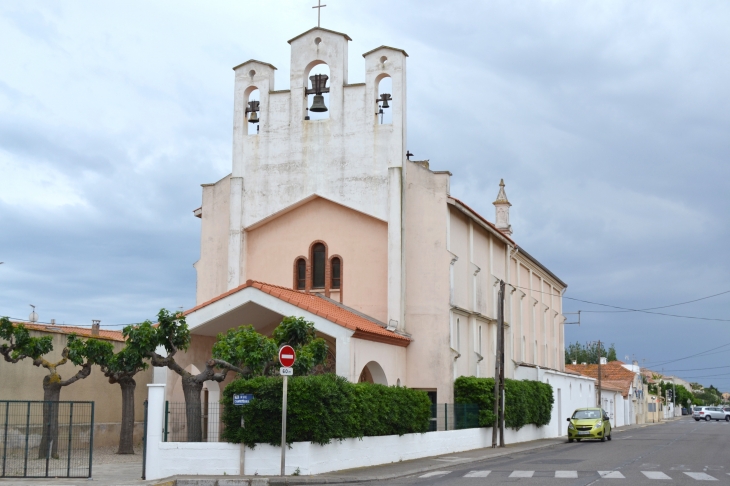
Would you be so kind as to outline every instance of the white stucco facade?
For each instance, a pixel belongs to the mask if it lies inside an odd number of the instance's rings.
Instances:
[[[453,402],[453,380],[459,376],[493,376],[496,356],[498,285],[505,281],[505,376],[515,379],[518,365],[528,364],[563,372],[564,352],[562,294],[568,286],[515,242],[509,218],[510,204],[504,182],[495,175],[495,187],[482,196],[495,203],[494,224],[451,194],[449,172],[432,172],[427,161],[407,160],[406,51],[385,45],[364,53],[365,83],[348,83],[348,35],[315,28],[291,39],[289,90],[275,89],[276,67],[254,59],[234,67],[233,154],[231,173],[217,182],[203,185],[202,206],[194,213],[202,219],[200,260],[194,264],[198,274],[197,301],[198,306],[254,280],[328,298],[369,318],[391,332],[411,339],[407,347],[351,335],[352,331],[292,305],[276,304],[276,298],[247,289],[188,315],[194,335],[213,336],[210,330],[246,323],[247,312],[259,316],[257,328],[267,333],[277,316],[294,314],[312,318],[318,331],[336,348],[337,373],[354,381],[365,378],[435,392],[437,402]],[[327,112],[325,119],[307,120],[307,91],[311,70],[324,63],[329,68]],[[390,109],[393,122],[382,124],[378,112],[381,79],[391,78]],[[314,246],[324,247],[326,283],[314,284]],[[249,130],[246,109],[255,89],[259,94],[258,130]],[[335,260],[341,275],[334,277]]]

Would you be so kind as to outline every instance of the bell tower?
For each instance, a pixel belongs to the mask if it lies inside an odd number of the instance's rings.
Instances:
[[[346,34],[316,27],[288,40],[291,47],[289,90],[276,90],[274,80],[276,67],[266,62],[250,60],[235,67],[232,173],[230,177],[227,288],[232,289],[246,282],[246,232],[276,214],[280,214],[315,197],[321,197],[388,223],[388,320],[391,326],[402,327],[403,276],[402,201],[406,146],[406,51],[382,45],[365,53],[365,83],[350,84],[348,80],[348,49],[351,38]],[[328,75],[321,74],[313,68],[324,64],[330,70]],[[388,93],[381,92],[381,83],[388,80]],[[326,118],[309,116],[314,113],[326,113]],[[385,109],[389,112],[387,120],[382,116]],[[258,100],[250,99],[257,90]],[[258,129],[248,130],[253,123]]]

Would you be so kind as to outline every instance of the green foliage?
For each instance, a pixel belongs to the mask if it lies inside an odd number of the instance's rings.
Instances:
[[[287,428],[287,442],[309,441],[324,445],[335,439],[383,435],[401,435],[409,433],[422,433],[428,430],[431,415],[430,402],[426,393],[422,391],[365,383],[352,384],[345,379],[332,374],[291,377],[288,381]],[[222,437],[230,442],[243,443],[252,448],[258,443],[281,444],[280,430],[283,382],[280,377],[256,377],[251,379],[239,379],[226,386],[221,401],[224,405],[223,418],[225,425]],[[256,398],[247,406],[233,406],[233,393],[251,393]],[[242,416],[245,421],[245,428],[240,427]]]
[[[190,344],[190,332],[182,312],[172,313],[165,309],[161,309],[158,314],[158,322],[156,326],[148,320],[137,326],[126,326],[123,330],[123,334],[127,341],[127,345],[133,353],[142,356],[149,356],[159,346],[163,346],[169,355],[179,350],[187,350]]]
[[[584,362],[588,364],[598,364],[599,360],[599,356],[606,357],[608,361],[616,361],[617,359],[615,345],[611,344],[607,351],[602,342],[599,350],[598,343],[590,343],[582,346],[578,341],[576,343],[567,345],[565,353],[565,364],[571,364],[574,360],[579,364]]]
[[[516,430],[530,424],[541,426],[549,424],[554,400],[551,385],[535,381],[505,379],[505,425]],[[493,426],[495,419],[493,411],[494,403],[494,390],[495,382],[493,378],[460,377],[455,380],[454,387],[454,403],[476,403],[479,407],[479,425],[483,427],[489,427]]]
[[[246,371],[245,377],[261,376],[269,374],[275,370],[274,365],[278,365],[278,349],[286,343],[293,347],[296,353],[296,361],[293,367],[296,376],[307,375],[316,366],[324,362],[327,354],[327,344],[322,338],[317,338],[314,324],[301,317],[285,317],[273,333],[273,339],[257,333],[251,325],[238,327],[219,334],[213,348],[213,358],[222,360]]]
[[[217,339],[213,347],[213,358],[222,360],[241,368],[247,368],[249,372],[248,376],[260,376],[264,374],[268,365],[277,357],[277,346],[273,340],[256,332],[251,324],[247,326],[241,326],[236,329],[230,329],[225,333],[218,334]]]
[[[109,355],[113,355],[113,347],[112,343],[92,338],[84,340],[80,339],[74,332],[68,336],[67,345],[68,357],[74,364],[78,366],[82,365],[86,362],[93,364],[99,364],[104,362]]]
[[[51,336],[37,337],[31,337],[29,332],[26,327],[22,324],[13,325],[7,316],[0,319],[0,338],[8,342],[0,345],[0,353],[4,356],[6,361],[13,362],[29,357],[33,359],[37,359],[43,355],[49,353],[53,349]]]

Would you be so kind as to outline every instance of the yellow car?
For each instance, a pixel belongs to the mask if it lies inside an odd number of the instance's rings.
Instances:
[[[606,412],[599,408],[581,408],[576,409],[572,417],[567,419],[569,423],[568,430],[568,442],[572,443],[575,440],[580,441],[583,439],[598,439],[604,442],[611,439],[611,426],[609,418]]]

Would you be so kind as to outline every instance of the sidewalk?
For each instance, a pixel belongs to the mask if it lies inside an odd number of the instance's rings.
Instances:
[[[93,480],[53,478],[25,479],[18,478],[0,479],[0,486],[10,485],[27,486],[140,486],[255,486],[274,485],[341,484],[387,480],[427,472],[449,466],[469,463],[514,454],[556,446],[566,442],[566,437],[561,437],[507,445],[505,448],[488,448],[381,465],[340,471],[313,476],[262,477],[220,476],[176,476],[159,480],[141,480],[141,462],[95,465],[93,469]],[[666,422],[646,424],[626,426],[616,429],[615,434]]]

